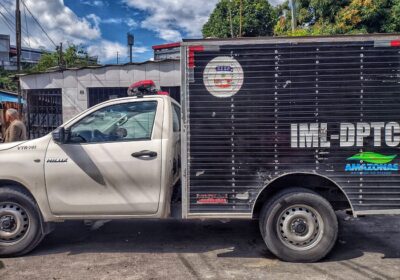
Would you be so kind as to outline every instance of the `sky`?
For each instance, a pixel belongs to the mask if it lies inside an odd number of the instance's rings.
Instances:
[[[219,0],[77,0],[21,0],[22,40],[23,46],[35,48],[44,48],[52,51],[62,41],[64,45],[73,44],[82,44],[90,54],[98,56],[101,63],[113,64],[117,62],[117,54],[120,63],[125,63],[129,61],[127,45],[127,31],[135,35],[135,43],[133,51],[134,61],[146,61],[153,57],[152,45],[162,44],[179,41],[183,38],[201,38],[201,29]],[[16,0],[0,0],[0,34],[11,34],[11,44],[15,44],[14,14]],[[48,35],[47,37],[31,15],[35,17]],[[269,0],[272,5],[283,0]]]

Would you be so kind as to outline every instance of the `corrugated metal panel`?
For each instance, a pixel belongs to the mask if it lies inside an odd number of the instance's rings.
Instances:
[[[400,172],[346,172],[345,167],[350,157],[357,153],[369,151],[387,155],[395,155],[399,153],[398,147],[389,147],[383,143],[381,147],[373,146],[373,134],[365,138],[363,147],[339,147],[340,123],[375,122],[395,122],[400,120],[400,61],[399,48],[381,47],[373,41],[357,40],[352,41],[337,38],[321,42],[291,42],[246,44],[243,40],[239,44],[221,45],[217,48],[210,48],[191,53],[187,46],[187,55],[194,58],[194,68],[185,70],[189,82],[186,95],[187,101],[187,127],[189,135],[187,140],[188,166],[187,179],[189,195],[188,214],[215,213],[250,213],[255,200],[267,180],[292,172],[307,172],[321,174],[335,181],[345,190],[356,211],[387,209],[400,209]],[[232,57],[240,63],[244,73],[244,82],[239,92],[229,98],[218,98],[209,93],[204,84],[203,73],[208,63],[213,59],[222,56]],[[330,148],[295,148],[291,146],[291,123],[328,123],[328,137],[332,137]]]

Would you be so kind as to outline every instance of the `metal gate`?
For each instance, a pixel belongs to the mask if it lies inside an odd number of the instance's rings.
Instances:
[[[61,89],[32,89],[27,91],[27,110],[28,130],[28,134],[30,139],[37,138],[41,137],[49,133],[55,129],[62,124],[62,93]]]
[[[88,107],[91,107],[105,101],[112,99],[118,98],[127,97],[127,92],[128,88],[126,87],[104,87],[102,88],[88,88]]]

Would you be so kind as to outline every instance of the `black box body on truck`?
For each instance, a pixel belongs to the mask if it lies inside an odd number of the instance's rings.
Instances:
[[[363,36],[266,38],[221,40],[184,40],[182,52],[183,160],[183,181],[184,217],[260,218],[261,231],[269,249],[284,260],[313,261],[324,256],[332,247],[337,235],[337,221],[331,210],[350,209],[354,215],[381,214],[400,214],[400,53],[400,35],[367,35]]]

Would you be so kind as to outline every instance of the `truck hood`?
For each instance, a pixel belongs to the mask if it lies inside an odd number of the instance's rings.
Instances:
[[[29,142],[27,141],[20,141],[20,142],[4,143],[0,144],[0,151],[7,150],[18,146],[24,143]]]

